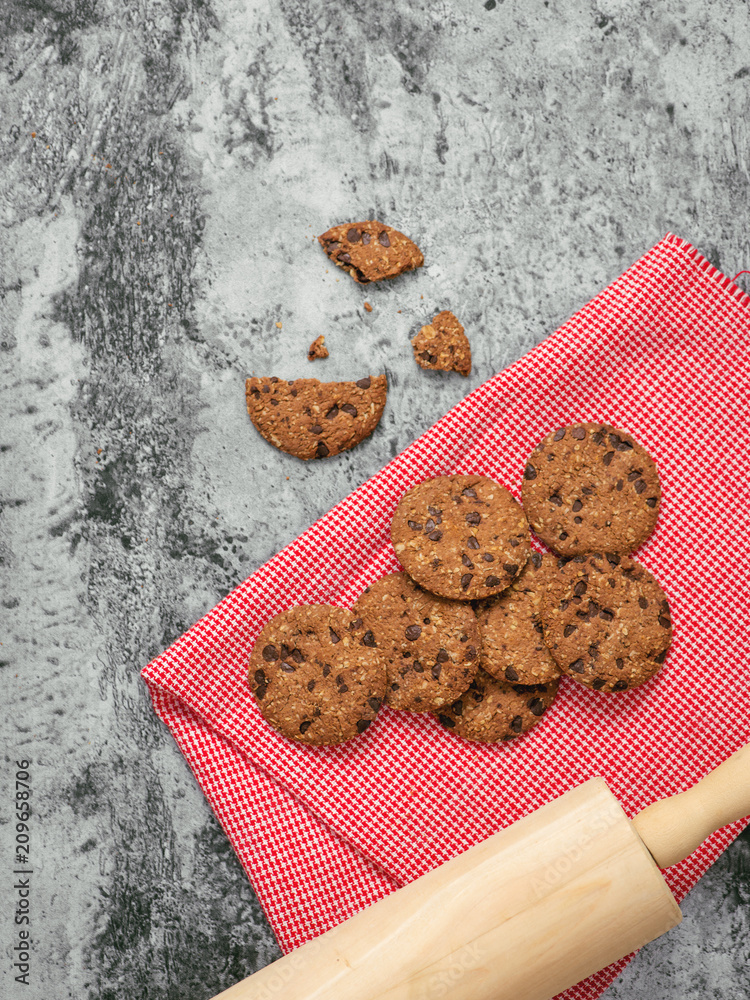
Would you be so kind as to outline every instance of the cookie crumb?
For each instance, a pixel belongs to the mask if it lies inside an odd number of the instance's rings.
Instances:
[[[422,266],[425,259],[418,247],[404,234],[376,220],[367,220],[360,222],[346,223],[333,227],[317,238],[326,255],[337,265],[345,269],[357,283],[363,284],[393,277]]]
[[[310,345],[307,355],[309,362],[318,359],[324,359],[329,356],[329,352],[324,343],[325,338],[324,335],[319,335]]]
[[[369,313],[371,313],[373,309],[372,305],[367,301],[365,301],[364,304],[364,309]]]
[[[471,348],[463,327],[454,314],[446,310],[437,314],[430,323],[422,327],[419,332],[411,341],[416,362],[425,369],[451,371],[455,371],[465,376],[469,376],[471,369]]]
[[[278,321],[275,324],[278,329],[282,329],[282,322]]]

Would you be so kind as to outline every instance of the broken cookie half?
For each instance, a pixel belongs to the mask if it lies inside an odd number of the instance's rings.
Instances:
[[[454,314],[449,311],[442,311],[435,316],[430,324],[423,326],[415,337],[411,341],[416,362],[425,369],[456,371],[465,376],[469,376],[471,369],[471,349],[463,327]]]
[[[357,283],[367,283],[397,276],[402,273],[422,266],[425,257],[413,241],[396,229],[374,220],[367,220],[362,222],[346,223],[333,227],[318,238],[319,243],[332,261],[349,272]]]
[[[333,456],[356,445],[373,432],[383,414],[387,393],[387,382],[385,374],[349,382],[321,382],[315,379],[282,380],[276,377],[251,377],[246,380],[246,401],[248,413],[255,427],[266,440],[281,450],[304,460]]]

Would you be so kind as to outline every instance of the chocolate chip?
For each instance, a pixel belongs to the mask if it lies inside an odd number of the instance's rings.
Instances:
[[[349,403],[345,403],[341,405],[341,410],[352,417],[355,417],[359,414],[355,406]]]
[[[503,568],[505,572],[512,576],[516,575],[519,570],[518,564],[510,563],[504,563]]]
[[[455,720],[448,716],[443,714],[439,714],[438,717],[439,722],[445,727],[450,729],[455,727]],[[455,705],[454,708],[455,711]]]
[[[474,569],[474,564],[465,552],[462,555],[462,561],[463,565],[470,569]]]
[[[296,669],[294,665],[283,660],[280,664],[280,669],[284,672],[289,672],[287,673],[295,672]]]
[[[515,716],[512,720],[510,724],[510,729],[516,734],[520,734],[523,729],[523,720],[521,716]]]
[[[339,410],[338,406],[334,404],[329,410],[326,414],[326,419],[333,419],[338,416]]]
[[[442,523],[442,510],[429,506],[428,507],[428,511],[435,519],[435,523],[438,524]]]
[[[256,684],[267,685],[267,678],[262,670],[255,670],[254,677]]]
[[[556,442],[562,440],[565,436],[566,432],[566,428],[560,428],[554,433],[553,440]]]
[[[613,685],[612,690],[614,692],[625,691],[628,687],[628,682],[625,680],[619,680]]]
[[[640,495],[647,489],[647,484],[644,479],[640,479],[635,482],[634,486],[636,493]]]
[[[428,518],[425,524],[425,532],[429,533],[431,531],[435,528],[435,522],[432,518]]]
[[[339,255],[339,260],[340,260],[346,263],[350,263],[351,261],[351,257],[349,253],[346,252]]]
[[[640,608],[645,609],[648,607],[648,602],[646,598],[642,596],[638,598],[638,603],[640,607]]]
[[[421,531],[423,527],[421,523],[411,520],[407,520],[408,527],[412,530],[417,531]]]
[[[475,659],[477,654],[476,648],[472,645],[467,647],[464,657],[464,660],[469,662]]]
[[[348,692],[349,688],[341,676],[340,674],[336,679],[337,689],[338,693],[343,694]]]
[[[433,541],[438,542],[442,537],[442,531],[437,529],[429,533],[428,538]]]
[[[558,507],[562,506],[563,502],[562,498],[558,494],[554,494],[550,496],[549,500],[553,505]]]
[[[584,662],[582,658],[579,658],[569,664],[569,669],[575,672],[580,673],[584,673]]]
[[[373,720],[361,719],[357,721],[356,727],[359,734],[364,733]]]
[[[378,235],[378,241],[382,246],[387,248],[391,246],[390,240],[387,232],[383,231]]]
[[[262,653],[263,659],[268,662],[272,662],[278,659],[278,652],[276,648],[273,644],[269,644],[264,647]]]
[[[323,430],[322,426],[318,424],[313,424],[310,429],[311,433],[316,434],[321,434]]]
[[[537,471],[531,464],[527,464],[524,473],[524,480],[532,480],[536,479],[537,475]]]
[[[614,567],[618,566],[620,564],[621,558],[618,554],[614,553],[607,553],[606,558],[609,564]]]
[[[651,497],[646,499],[646,503],[650,508],[654,508],[655,507],[657,502],[657,498],[655,497]]]
[[[306,720],[301,723],[299,727],[299,732],[304,735],[308,730],[312,724],[312,720]]]
[[[564,540],[568,538],[568,533],[564,531],[562,531],[559,535],[559,540]]]
[[[340,641],[340,637],[329,625],[329,631],[331,642],[335,644]]]
[[[658,621],[661,626],[666,629],[671,628],[672,622],[671,624],[671,619],[665,616],[661,615],[658,617]]]
[[[599,617],[604,621],[611,622],[614,618],[614,612],[609,609],[601,609],[599,613]]]
[[[585,439],[586,434],[585,427],[577,426],[572,429],[571,434],[573,438],[577,440],[581,440]]]
[[[597,431],[592,435],[592,439],[596,445],[601,445],[604,443],[604,435],[601,431]]]
[[[448,652],[442,647],[438,652],[436,659],[437,663],[443,663],[449,661],[450,658]]]
[[[315,689],[316,684],[315,680],[310,680],[307,685],[307,689],[310,693],[311,692]]]
[[[350,630],[357,629],[363,625],[363,618],[358,618],[351,622],[349,626]]]
[[[371,380],[369,376],[361,379],[355,382],[356,386],[364,390],[369,389],[371,385]]]
[[[618,669],[623,669],[624,665],[624,660],[621,658],[616,658],[616,665]]]
[[[420,637],[422,630],[421,626],[417,625],[411,625],[406,628],[405,632],[406,638],[410,641],[414,641]]]
[[[664,651],[653,657],[653,658],[656,663],[663,664],[667,656],[668,650],[664,650]]]
[[[604,453],[602,461],[605,466],[609,466],[614,456],[614,452],[612,451]]]
[[[263,385],[262,390],[262,392],[267,394],[270,393],[270,386],[268,385]]]
[[[292,389],[291,391],[291,395],[295,398],[298,394],[298,390],[296,389]]]
[[[470,536],[467,540],[467,547],[473,550],[478,550],[480,547],[478,540],[474,536]]]
[[[351,243],[355,243],[359,242],[360,238],[360,232],[355,228],[350,228],[347,233],[347,240]]]
[[[473,499],[477,499],[478,497],[476,492],[473,488],[467,487],[462,491],[462,495],[469,498]]]
[[[600,690],[605,685],[606,681],[605,679],[600,677],[593,678],[592,686],[594,690]]]
[[[641,470],[634,470],[629,473],[627,478],[629,483],[640,478],[642,474]]]
[[[481,520],[481,515],[477,512],[469,512],[465,517],[466,522],[470,524],[475,526],[480,524]]]
[[[323,668],[322,672],[324,677],[326,677],[330,675],[332,669],[330,664],[326,663],[325,662]]]
[[[304,662],[304,657],[302,653],[299,649],[295,648],[292,652],[292,658],[294,662],[298,664]]]
[[[334,252],[339,249],[341,244],[336,241],[330,241],[327,243],[326,252]]]
[[[431,623],[431,619],[429,617],[425,617],[424,619],[423,617],[423,623],[428,625]]]
[[[366,232],[363,232],[361,237],[363,246],[364,245],[369,245],[371,238],[370,234]]]
[[[435,663],[431,669],[431,673],[434,680],[439,680],[442,671],[442,667],[439,663]]]
[[[464,574],[461,578],[460,582],[461,588],[465,591],[469,586],[473,577],[473,574]]]
[[[569,624],[564,627],[563,633],[564,637],[568,637],[577,631],[578,626],[574,624]]]
[[[542,554],[536,551],[533,551],[530,556],[530,561],[535,569],[539,569],[542,564]]]
[[[619,443],[617,446],[617,451],[627,451],[633,449],[633,445],[629,442],[623,439]]]
[[[518,674],[514,667],[508,666],[505,671],[505,675],[507,680],[511,682],[516,682],[519,678]]]
[[[582,596],[586,593],[587,589],[587,582],[581,580],[576,583],[573,592],[575,596]]]
[[[495,587],[499,586],[502,582],[498,576],[490,575],[485,578],[484,585],[487,587]]]
[[[576,499],[573,503],[572,506],[572,512],[576,512],[581,510],[583,505],[581,501]]]
[[[483,553],[482,557],[483,561],[488,562],[493,562],[495,557],[492,553],[486,552],[488,553]]]
[[[528,706],[531,712],[534,716],[539,717],[543,715],[545,711],[545,707],[544,702],[540,699],[536,698],[528,701]]]
[[[329,450],[327,446],[324,441],[318,441],[315,454],[317,458],[327,457],[329,454]]]
[[[368,697],[368,703],[374,712],[377,712],[379,709],[381,704],[381,700],[376,697]]]
[[[368,647],[376,647],[376,641],[373,633],[371,630],[367,630],[360,641],[360,645],[361,644]]]

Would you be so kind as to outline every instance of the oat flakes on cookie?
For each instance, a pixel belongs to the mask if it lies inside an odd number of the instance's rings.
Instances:
[[[250,657],[248,680],[262,715],[276,729],[290,739],[311,745],[328,745],[341,743],[364,732],[376,716],[385,693],[386,672],[378,652],[353,624],[357,620],[350,611],[327,605],[304,605],[291,608],[270,620],[259,634]]]
[[[498,597],[479,602],[476,609],[481,633],[480,667],[496,679],[515,684],[531,685],[542,684],[559,678],[561,671],[545,643],[541,617],[542,603],[544,591],[557,568],[558,560],[555,556],[534,551],[523,569],[506,591]]]
[[[383,657],[387,673],[386,703],[395,708],[418,712],[435,711],[452,703],[469,685],[476,674],[480,641],[476,616],[470,604],[448,600],[423,590],[406,573],[396,572],[377,580],[367,588],[354,604],[353,613],[363,618],[372,631],[377,649]]]
[[[289,382],[273,377],[253,377],[246,380],[246,401],[248,413],[256,428],[266,440],[284,452],[306,460],[336,455],[355,446],[371,433],[379,422],[386,402],[387,388],[386,375],[366,377],[354,382],[321,382],[316,379],[299,379]]]
[[[606,424],[580,422],[549,433],[529,456],[524,473],[522,503],[532,529],[554,552],[566,556],[596,551],[632,552],[651,535],[658,517],[661,494],[658,473],[653,459],[631,435]]]
[[[404,272],[421,267],[424,261],[423,255],[417,246],[403,233],[375,220],[367,220],[362,222],[346,223],[333,227],[318,238],[320,245],[331,260],[351,274],[355,281],[362,284],[395,277]]]
[[[547,645],[563,672],[588,687],[602,692],[619,692],[642,684],[654,676],[664,662],[671,642],[672,626],[668,602],[659,584],[650,572],[633,560],[615,553],[595,554],[575,557],[558,568],[545,591],[542,609],[542,618]]]
[[[320,335],[311,343],[307,353],[308,360],[311,361],[318,359],[324,359],[329,356],[329,352],[324,343],[325,338],[324,335]]]
[[[396,554],[409,575],[425,589],[445,597],[466,600],[489,597],[505,590],[523,568],[530,554],[528,525],[522,509],[505,487],[482,475],[452,475],[433,478],[416,485],[401,498],[392,521],[391,536]]]
[[[471,369],[471,348],[463,327],[454,314],[449,311],[442,311],[433,318],[430,324],[423,326],[411,342],[416,363],[426,369],[455,371],[465,376],[469,376]]]
[[[449,708],[439,713],[437,717],[442,726],[454,734],[468,740],[485,743],[490,743],[510,740],[528,731],[537,725],[557,694],[559,678],[544,684],[528,686],[512,685],[496,679],[481,669],[467,691]]]

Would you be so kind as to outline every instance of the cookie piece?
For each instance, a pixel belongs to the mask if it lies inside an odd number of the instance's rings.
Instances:
[[[534,551],[523,569],[506,591],[498,597],[479,603],[476,609],[481,635],[480,667],[496,679],[510,683],[526,685],[543,684],[559,678],[560,670],[545,643],[541,615],[543,594],[552,573],[556,570],[558,561],[556,557]]]
[[[327,605],[304,605],[293,607],[270,620],[260,632],[250,657],[248,680],[263,717],[287,738],[311,745],[328,745],[341,743],[365,731],[375,717],[385,694],[386,672],[378,652],[369,640],[368,633],[362,634],[353,624],[356,620],[351,611]]]
[[[324,335],[320,335],[312,342],[308,350],[307,356],[309,361],[320,359],[324,359],[329,356],[329,352],[324,343],[325,338]]]
[[[375,220],[367,220],[362,222],[346,223],[333,227],[317,239],[331,261],[349,272],[356,282],[363,284],[397,276],[402,273],[422,266],[424,258],[418,247],[403,233]]]
[[[559,684],[558,678],[545,684],[528,686],[512,685],[497,680],[480,668],[468,691],[436,717],[442,726],[454,734],[471,741],[489,743],[510,740],[536,726],[555,698]]]
[[[607,424],[581,423],[564,427],[549,433],[529,456],[524,473],[522,503],[532,529],[554,552],[566,556],[598,551],[609,551],[627,554],[643,543],[652,533],[659,513],[661,490],[656,466],[652,458],[632,436]]]
[[[435,370],[456,371],[465,376],[469,376],[471,369],[471,349],[463,327],[451,311],[442,311],[433,318],[430,324],[423,326],[411,342],[416,362],[423,368]]]
[[[468,603],[451,601],[427,592],[414,583],[405,572],[396,572],[382,578],[368,587],[354,604],[353,613],[362,617],[372,630],[377,648],[383,657],[387,673],[386,702],[392,707],[416,712],[437,710],[452,703],[469,685],[476,673],[480,641],[478,623],[473,609]]]
[[[409,575],[424,588],[442,596],[462,600],[488,597],[501,592],[514,580],[526,563],[530,552],[528,524],[521,508],[506,488],[482,475],[452,475],[433,478],[416,485],[401,498],[392,521],[391,536],[396,554]]]
[[[618,692],[644,684],[659,670],[665,659],[671,642],[672,626],[668,602],[659,584],[650,572],[632,559],[614,553],[577,556],[560,567],[551,578],[543,597],[542,618],[547,645],[563,672],[593,690],[608,692]]]
[[[256,428],[266,440],[284,452],[305,460],[335,455],[356,445],[371,433],[379,422],[386,402],[387,388],[386,375],[363,378],[355,382],[321,382],[315,379],[299,379],[289,382],[273,377],[254,377],[246,379],[246,401],[248,413]]]

